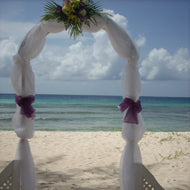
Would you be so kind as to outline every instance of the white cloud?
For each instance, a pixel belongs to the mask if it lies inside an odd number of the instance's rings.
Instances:
[[[140,73],[142,77],[142,79],[147,80],[190,80],[190,58],[188,49],[184,48],[179,49],[176,53],[172,55],[165,49],[164,48],[158,49],[154,48],[156,49],[151,50],[149,54],[142,62],[140,66]]]
[[[102,79],[119,79],[121,71],[123,67],[126,62],[121,59],[113,49],[111,45],[107,36],[106,32],[102,30],[99,32],[86,37],[81,37],[82,40],[74,42],[68,38],[67,32],[62,32],[58,34],[49,35],[48,38],[55,40],[60,39],[64,42],[63,43],[59,40],[56,45],[52,45],[52,40],[47,40],[48,42],[46,45],[45,49],[37,58],[32,61],[32,65],[37,76],[42,78],[58,80],[84,80],[91,79],[89,80]],[[0,38],[7,40],[0,41],[1,45],[1,51],[5,52],[1,54],[1,76],[9,76],[11,69],[12,57],[16,52],[17,45],[16,45],[19,40],[19,44],[26,34],[36,23],[17,22],[7,21],[2,21],[0,26]],[[120,15],[108,10],[113,16],[112,19],[114,20],[122,26],[126,28],[127,24],[127,20],[124,16]],[[14,51],[9,51],[7,47],[14,47]]]
[[[125,29],[126,29],[127,25],[128,22],[126,17],[117,13],[116,13],[112,10],[104,9],[104,11],[112,15],[111,19],[112,19],[122,27]]]
[[[8,38],[10,39],[0,41],[0,51],[1,49],[0,56],[0,76],[3,77],[9,77],[10,75],[13,62],[12,57],[16,52],[17,50],[17,46],[12,38]]]
[[[5,39],[10,38],[10,37],[16,40],[17,41],[21,41],[24,37],[37,23],[29,22],[19,22],[11,21],[1,20],[0,25],[0,38]],[[48,38],[53,39],[64,39],[69,37],[68,33],[65,31],[55,34],[50,34]]]
[[[140,48],[145,46],[146,42],[146,37],[145,37],[141,35],[139,35],[137,40],[135,41],[138,48],[139,47]]]
[[[120,78],[120,74],[126,62],[126,61],[119,57],[112,47],[107,36],[106,32],[102,30],[89,36],[85,40],[75,41],[69,40],[67,33],[54,34],[47,37],[53,39],[61,38],[63,42],[53,45],[50,41],[46,44],[45,48],[39,56],[32,61],[32,66],[38,78],[50,80],[95,80],[99,79],[106,80],[115,80]],[[147,57],[140,63],[140,72],[143,80],[190,80],[190,61],[188,49],[181,48],[176,53],[172,55],[166,49],[160,48],[162,49],[155,49],[151,50]],[[6,40],[0,40],[0,47],[1,51],[0,56],[0,77],[9,77],[12,67],[12,56],[17,52],[17,43],[18,39],[22,39],[25,35],[34,25],[34,23],[7,22],[3,21],[0,26],[0,38],[6,38]],[[127,20],[123,15],[116,14],[112,11],[108,11],[113,15],[112,19],[116,21],[122,27],[126,28],[127,24]],[[141,35],[140,34],[136,41],[137,47],[143,47],[146,43],[146,37]]]
[[[36,23],[26,22],[17,22],[11,21],[1,20],[0,25],[0,38],[5,38],[3,39],[7,38],[6,39],[11,37],[11,38],[19,40],[23,39],[26,34],[35,24]]]
[[[45,49],[38,58],[33,61],[33,66],[35,71],[37,75],[47,79],[60,80],[93,80],[102,79],[106,80],[119,79],[123,67],[127,62],[120,58],[112,47],[107,36],[106,32],[103,30],[97,33],[92,33],[90,41],[88,44],[86,40],[82,40],[70,45],[66,49],[64,46],[64,52],[61,46],[55,46],[52,49],[51,45],[47,45]],[[115,20],[124,27],[127,25],[127,19],[124,17],[118,14],[115,15],[113,11],[111,11],[114,20]]]
[[[85,80],[108,79],[116,79],[120,78],[120,74],[125,63],[117,54],[113,49],[111,45],[105,32],[101,30],[100,32],[93,34],[93,42],[90,44],[86,44],[85,42],[81,41],[71,45],[66,49],[62,50],[61,46],[54,46],[54,48],[47,46],[37,59],[34,60],[32,64],[34,69],[38,76],[41,76],[48,79],[61,80]]]

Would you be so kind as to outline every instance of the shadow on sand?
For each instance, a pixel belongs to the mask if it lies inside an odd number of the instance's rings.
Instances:
[[[114,163],[108,166],[102,167],[94,167],[86,169],[82,168],[75,168],[68,170],[67,169],[67,173],[63,171],[59,172],[50,170],[51,169],[41,169],[43,165],[44,166],[50,164],[56,164],[57,161],[65,160],[64,159],[63,157],[65,156],[58,156],[50,158],[49,159],[42,163],[36,163],[37,185],[37,189],[42,190],[98,190],[118,190],[120,189],[119,180],[119,168],[116,167]]]

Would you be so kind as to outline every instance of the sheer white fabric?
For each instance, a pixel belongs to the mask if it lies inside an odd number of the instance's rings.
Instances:
[[[28,139],[33,138],[34,134],[34,129],[33,124],[34,126],[34,120],[30,118],[25,117],[25,116],[20,114],[20,107],[17,105],[16,113],[14,115],[12,120],[15,132],[19,138],[24,139]]]
[[[87,32],[92,33],[98,32],[98,31],[102,29],[106,26],[107,18],[108,20],[107,16],[101,17],[96,15],[97,16],[94,16],[95,21],[96,19],[96,23],[94,23],[90,22],[90,27],[87,25],[83,24],[82,29]]]
[[[42,27],[46,34],[51,33],[57,33],[61,32],[65,30],[65,26],[63,22],[57,22],[57,20],[50,20],[48,21],[43,21],[40,23]]]
[[[123,123],[122,131],[122,135],[123,137],[126,141],[126,145],[121,159],[120,170],[120,189],[123,190],[137,190],[135,188],[140,181],[141,177],[140,175],[136,175],[136,172],[134,167],[134,163],[140,163],[142,162],[141,155],[139,147],[137,143],[142,137],[145,131],[145,127],[143,119],[141,113],[139,113],[138,116],[138,124],[133,124]],[[123,98],[130,98],[135,102],[139,99],[141,91],[140,77],[137,66],[138,65],[129,63],[125,67],[123,71],[122,78],[122,90]],[[125,111],[124,116],[126,113]]]
[[[43,48],[45,43],[45,38],[47,34],[47,33],[43,28],[41,23],[35,25],[28,33],[22,42],[18,51],[18,53],[23,59],[30,60],[34,58],[39,55],[39,54]]]
[[[36,177],[35,172],[34,165],[31,153],[29,144],[27,140],[21,139],[19,142],[18,148],[16,156],[16,160],[19,160],[20,169],[21,181],[22,190],[32,190],[36,189]]]
[[[132,63],[137,63],[137,62],[139,58],[139,54],[136,47],[134,43],[130,37],[127,33],[127,32],[111,19],[109,18],[108,17],[106,24],[105,29],[109,37],[111,43],[116,52],[122,57]]]
[[[55,20],[52,21],[40,22],[29,31],[20,46],[18,52],[14,57],[14,65],[11,77],[13,87],[17,95],[24,96],[35,95],[35,83],[34,74],[30,65],[30,60],[39,55],[43,48],[45,43],[47,34],[50,33],[57,33],[65,30],[65,26],[63,22],[58,22]],[[84,31],[93,33],[103,29],[106,31],[113,47],[118,54],[129,62],[123,71],[122,84],[122,88],[123,98],[127,97],[133,99],[134,101],[138,100],[141,91],[140,76],[136,64],[139,58],[139,54],[134,43],[127,32],[107,16],[101,17],[97,16],[95,17],[97,24],[90,23],[90,27],[86,25],[81,26]],[[121,166],[121,190],[134,190],[134,183],[135,177],[132,165],[135,162],[141,162],[141,157],[139,148],[137,142],[141,139],[145,129],[142,116],[138,113],[139,124],[123,124],[122,134],[127,143],[122,157]],[[23,190],[35,190],[35,175],[32,156],[30,151],[30,147],[26,139],[32,138],[34,134],[33,120],[20,114],[20,108],[18,105],[13,118],[13,125],[17,136],[21,138],[18,148],[18,159],[22,161],[21,165]]]
[[[13,87],[17,95],[25,97],[31,95],[35,95],[35,83],[34,74],[31,67],[30,60],[36,57],[40,53],[43,48],[45,43],[46,31],[42,27],[40,22],[30,30],[24,39],[20,46],[17,54],[13,57],[14,65],[13,70],[11,75],[11,79]],[[34,134],[34,130],[33,123],[34,125],[34,120],[25,116],[20,114],[20,108],[17,104],[16,112],[13,117],[13,123],[14,129],[18,137],[22,139],[19,143],[18,147],[18,151],[16,159],[20,161],[21,180],[22,188],[24,190],[32,190],[36,189],[35,173],[33,163],[33,159],[30,151],[30,147],[28,142],[26,139],[32,138]]]
[[[23,58],[18,54],[13,57],[13,59],[15,64],[14,65],[13,70],[11,76],[11,78],[14,90],[15,90],[16,94],[21,96],[34,95],[35,93],[34,78],[34,74],[30,65],[29,61],[28,61]]]

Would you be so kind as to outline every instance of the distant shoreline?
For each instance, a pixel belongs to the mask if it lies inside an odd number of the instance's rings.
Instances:
[[[54,93],[50,94],[38,93],[40,94],[35,94],[35,96],[45,96],[43,95],[48,96],[82,96],[86,97],[84,96],[89,97],[87,96],[95,97],[99,96],[100,97],[123,97],[120,95],[98,95],[92,94],[94,95],[83,94],[85,95],[79,94],[52,94]],[[185,97],[181,96],[141,96],[139,97],[146,98],[185,98],[190,99],[190,96],[183,96]],[[17,94],[13,93],[0,93],[0,97],[1,99],[1,95],[7,95],[14,96]]]
[[[121,134],[122,130],[122,129],[120,130],[101,130],[97,131],[99,130],[95,131],[96,130],[92,131],[94,130],[53,130],[51,129],[43,130],[33,129],[37,132],[77,132],[75,133],[79,132],[83,133],[82,132],[86,133],[93,132],[91,133],[95,132],[93,133],[106,132],[117,132],[115,133],[120,132]],[[190,130],[188,131],[154,131],[146,130],[145,133],[147,132],[150,133],[161,133],[159,132],[166,133],[183,133],[190,132]],[[14,129],[0,129],[0,133],[1,131],[4,132],[2,131],[14,132]]]

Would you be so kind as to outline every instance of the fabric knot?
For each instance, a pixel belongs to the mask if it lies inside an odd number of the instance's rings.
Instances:
[[[137,124],[138,124],[138,119],[137,114],[141,112],[142,110],[142,108],[140,100],[139,100],[136,102],[135,103],[132,99],[128,98],[125,98],[123,102],[119,105],[121,113],[122,112],[123,112],[127,109],[126,115],[125,116],[123,120],[124,123]]]
[[[28,118],[30,118],[34,119],[35,116],[34,112],[35,114],[35,109],[33,108],[31,104],[35,101],[35,97],[32,95],[25,97],[19,96],[15,96],[15,100],[16,102],[21,108],[20,114],[24,115]]]
[[[24,58],[19,55],[20,54],[17,54],[13,56],[13,61],[14,59],[15,64],[24,65],[28,63],[30,61],[28,61]]]

